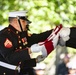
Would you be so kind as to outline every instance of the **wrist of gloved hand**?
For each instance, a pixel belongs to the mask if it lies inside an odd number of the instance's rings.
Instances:
[[[44,60],[46,58],[41,55],[39,55],[38,57],[37,55],[36,62],[38,63]]]
[[[60,36],[60,38],[64,39],[62,40],[66,42],[67,41],[71,38],[69,37],[70,33],[70,28],[69,27],[65,27],[63,28],[62,28],[59,34]]]

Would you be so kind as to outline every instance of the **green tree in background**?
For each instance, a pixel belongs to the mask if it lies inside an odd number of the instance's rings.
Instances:
[[[54,27],[54,26],[59,24],[61,23],[65,26],[72,26],[76,25],[76,0],[0,0],[0,25],[8,25],[8,20],[7,22],[8,18],[8,12],[13,11],[23,10],[27,10],[29,12],[27,13],[29,17],[28,17],[32,22],[31,27],[30,25],[30,30],[31,28],[32,32],[34,32],[38,33]]]

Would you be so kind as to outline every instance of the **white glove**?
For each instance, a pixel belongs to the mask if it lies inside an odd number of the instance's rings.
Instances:
[[[69,27],[63,27],[60,32],[59,34],[62,39],[66,42],[68,39],[69,41],[70,29]]]
[[[37,55],[36,61],[37,59],[37,63],[38,63],[44,60],[46,58],[41,55],[39,55],[38,57]]]
[[[60,38],[59,41],[59,45],[64,46],[65,46],[66,41],[67,41],[71,38],[69,37],[70,33],[70,28],[66,27],[65,27],[63,28],[62,28],[59,34]]]
[[[38,44],[34,44],[30,47],[31,51],[32,52],[37,53],[35,52],[40,52],[42,48],[43,47]]]

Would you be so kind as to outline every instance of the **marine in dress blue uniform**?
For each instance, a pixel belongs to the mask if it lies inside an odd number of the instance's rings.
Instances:
[[[0,60],[2,65],[3,63],[7,65],[7,68],[5,66],[1,65],[0,66],[0,75],[18,75],[18,74],[22,75],[26,75],[26,74],[30,75],[34,75],[33,69],[32,67],[36,66],[36,59],[34,58],[35,59],[31,59],[29,54],[28,49],[30,46],[41,41],[43,41],[51,34],[52,30],[47,31],[39,34],[28,34],[28,30],[24,31],[22,30],[21,32],[19,31],[10,24],[9,25],[9,26],[0,31]],[[17,11],[15,12],[10,12],[9,14],[9,18],[16,18],[19,17],[17,18],[23,20],[27,21],[27,25],[31,22],[26,18],[25,13],[25,11]],[[8,66],[11,66],[15,68],[9,68]],[[18,72],[19,70],[18,66],[19,68],[20,66],[20,72]]]

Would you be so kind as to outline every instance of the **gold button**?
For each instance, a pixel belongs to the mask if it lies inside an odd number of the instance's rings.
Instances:
[[[23,43],[24,46],[27,44]]]
[[[7,30],[10,31],[10,29]]]
[[[17,37],[20,38],[20,36]]]
[[[28,43],[26,42],[24,43],[22,44],[25,45]]]
[[[16,34],[18,34],[18,31],[16,31]]]
[[[4,75],[6,75],[5,71],[3,74]]]
[[[22,49],[21,45],[19,48]]]
[[[21,43],[21,41],[18,42]]]
[[[25,44],[28,44],[28,42],[25,42]]]

